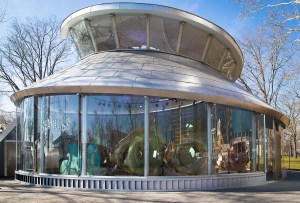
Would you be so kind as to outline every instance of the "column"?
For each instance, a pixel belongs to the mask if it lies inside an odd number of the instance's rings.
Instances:
[[[266,117],[264,113],[263,118],[263,129],[264,135],[263,140],[264,138],[264,144],[263,142],[264,146],[264,171],[266,174],[267,170],[267,139],[266,124]]]
[[[149,174],[149,97],[145,96],[144,99],[144,175],[146,178]]]
[[[81,102],[82,106],[81,122],[82,129],[81,133],[82,155],[82,171],[81,175],[87,175],[87,167],[86,163],[87,157],[87,143],[88,139],[87,132],[87,97],[88,96],[85,95],[81,96],[82,104]]]
[[[45,120],[44,115],[45,110],[46,111],[44,103],[46,102],[45,97],[44,95],[41,99],[41,103],[40,116],[40,144],[39,142],[40,146],[40,168],[39,173],[43,173],[44,171],[44,157],[45,159],[44,152],[44,147],[45,139],[44,139],[46,128],[45,130],[45,126],[43,126],[43,121]],[[47,107],[50,108],[50,106]]]
[[[207,144],[208,156],[207,154],[208,158],[208,175],[211,175],[212,173],[212,167],[211,169],[212,163],[212,143],[211,126],[211,112],[212,106],[209,102],[207,105]]]
[[[256,172],[256,124],[255,119],[256,121],[256,116],[254,112],[252,112],[252,120],[251,118],[252,122],[251,139],[250,138],[251,142],[251,170],[252,172]]]

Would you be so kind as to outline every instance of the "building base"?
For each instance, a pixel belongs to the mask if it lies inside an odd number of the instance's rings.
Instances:
[[[131,177],[115,176],[111,177],[103,176],[79,176],[81,177],[47,174],[34,174],[29,172],[15,171],[16,179],[22,182],[34,185],[38,185],[52,187],[58,187],[73,188],[95,190],[112,190],[135,191],[178,191],[201,190],[212,190],[232,188],[242,187],[246,187],[262,185],[266,183],[266,174],[261,172],[257,173],[229,174],[225,174],[206,176],[195,176],[163,177],[159,176],[151,177]]]

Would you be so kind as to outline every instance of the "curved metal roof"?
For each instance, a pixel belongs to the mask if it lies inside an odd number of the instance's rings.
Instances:
[[[183,57],[170,54],[148,51],[123,51],[121,52],[103,52],[89,56],[70,67],[54,74],[12,95],[11,98],[14,102],[28,96],[49,94],[80,93],[84,94],[97,93],[125,94],[155,96],[196,100],[233,106],[267,114],[281,120],[284,124],[288,124],[288,118],[257,98],[214,69],[201,62]]]
[[[215,68],[234,81],[240,76],[243,64],[243,56],[239,47],[233,38],[223,29],[209,21],[193,14],[177,9],[164,6],[150,4],[130,3],[110,3],[91,6],[77,11],[68,16],[61,25],[61,35],[64,39],[70,35],[74,43],[80,56],[83,57],[95,52],[102,51],[144,47],[148,49],[156,49],[160,51],[184,56],[204,62]]]

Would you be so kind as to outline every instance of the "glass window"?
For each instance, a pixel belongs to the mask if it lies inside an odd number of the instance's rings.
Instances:
[[[169,40],[166,35],[166,30],[164,30],[168,27],[164,24],[166,23],[165,20],[157,17],[151,16],[150,21],[150,46],[156,50],[157,50],[170,53],[175,53],[176,46],[174,50],[173,48],[171,47],[175,44],[171,42],[173,36],[175,35],[170,35],[169,34],[170,38]],[[178,27],[176,23],[175,25],[173,28],[175,28]],[[173,44],[171,45],[170,42]],[[171,22],[175,23],[172,21],[171,21]],[[172,30],[173,32],[175,31],[173,30]]]
[[[120,48],[127,49],[137,48],[141,47],[146,48],[146,43],[147,45],[146,38],[146,22],[147,18],[145,14],[140,16],[116,16],[116,18],[117,30],[120,44]]]
[[[28,171],[32,172],[35,171],[34,156],[35,151],[34,148],[34,102],[33,96],[28,98],[25,98],[18,106],[17,110],[18,118],[17,133],[18,131],[17,140],[17,148],[18,152],[17,161],[18,163],[16,168],[24,171]]]
[[[174,99],[154,98],[156,97],[150,99],[150,124],[149,147],[149,160],[150,164],[149,173],[151,175],[161,175],[165,176],[184,175],[194,175],[207,174],[207,121],[206,123],[207,113],[206,107],[203,102]]]
[[[162,20],[162,32],[164,39],[165,37],[167,47],[169,47],[171,51],[171,53],[175,53],[176,51],[176,50],[178,39],[180,28],[180,21],[173,19],[168,19],[166,18]],[[152,34],[152,32],[153,32],[151,28],[150,29],[150,38]],[[150,39],[150,43],[152,44],[152,39]]]
[[[212,109],[212,124],[211,122],[212,131],[211,129],[213,143],[212,168],[216,168],[216,173],[241,172],[247,172],[250,168],[250,147],[252,128],[252,113],[244,110],[230,108],[222,105],[214,105]]]
[[[79,165],[78,146],[79,123],[78,102],[78,96],[74,95],[60,95],[58,96],[46,96],[38,98],[38,119],[39,117],[38,132],[41,138],[37,141],[44,147],[38,149],[38,158],[39,162],[42,153],[44,157],[44,165],[39,167],[43,168],[43,172],[53,174],[78,175],[80,169]]]
[[[73,27],[71,31],[72,40],[73,40],[77,48],[77,51],[79,51],[79,54],[81,58],[86,56],[94,52],[94,49],[90,34],[89,33],[85,25],[84,21],[81,22]]]
[[[264,153],[265,149],[264,144],[264,115],[262,114],[256,114],[256,124],[257,128],[256,141],[256,163],[257,165],[256,170],[259,171],[264,172]]]
[[[208,34],[186,23],[184,26],[183,31],[181,44],[180,49],[180,54],[187,56],[191,58],[201,60],[201,59],[205,45],[207,40]]]
[[[23,101],[21,101],[16,104],[17,109],[16,107],[17,126],[17,135],[16,142],[17,154],[16,158],[17,160],[17,164],[16,169],[19,170],[23,170],[21,158],[21,156],[22,150],[21,152],[22,146],[22,127],[23,127],[21,118],[23,117]]]
[[[223,54],[225,50],[225,47],[215,38],[213,38],[208,51],[207,54],[207,58],[206,56],[205,62],[215,68],[218,69],[219,64]]]
[[[229,51],[226,57],[225,56],[224,63],[222,65],[221,72],[226,76],[230,78],[236,77],[233,72],[236,64],[231,55]]]
[[[86,162],[87,168],[87,175],[137,175],[142,176],[144,172],[144,98],[136,96],[87,96],[87,141],[87,158]]]
[[[93,34],[96,42],[98,51],[111,50],[116,48],[115,38],[113,30],[113,26],[111,16],[107,15],[108,16],[104,16],[93,18],[90,22],[92,29],[93,27],[92,32]]]

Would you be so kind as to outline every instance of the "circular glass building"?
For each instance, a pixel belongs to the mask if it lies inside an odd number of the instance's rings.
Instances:
[[[52,186],[109,190],[204,190],[257,185],[266,183],[266,179],[277,179],[281,177],[280,136],[288,120],[284,115],[258,99],[235,83],[242,71],[243,57],[240,49],[232,37],[220,27],[202,18],[180,10],[158,5],[127,3],[113,3],[92,6],[80,10],[67,17],[61,26],[61,36],[72,40],[81,59],[72,66],[56,73],[12,95],[12,99],[17,107],[17,162],[16,179],[33,184]]]

